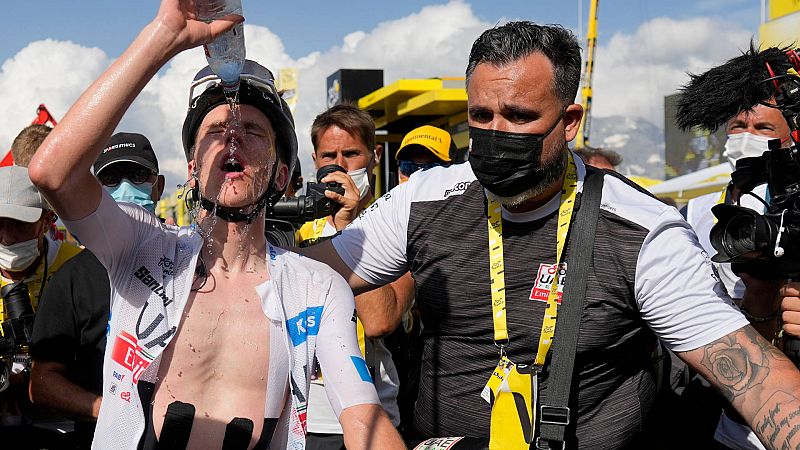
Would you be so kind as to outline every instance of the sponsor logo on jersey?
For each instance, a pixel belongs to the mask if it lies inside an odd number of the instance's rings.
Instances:
[[[130,403],[131,392],[129,391],[124,391],[120,393],[120,398],[125,401]]]
[[[292,341],[293,346],[297,346],[306,341],[308,336],[314,336],[318,334],[319,330],[320,322],[322,318],[323,306],[309,308],[294,317],[287,320],[287,328]]]
[[[365,382],[372,383],[372,378],[368,367],[366,362],[363,357],[359,356],[350,356],[351,360],[361,380]]]
[[[463,439],[463,437],[441,437],[439,438],[434,438],[428,439],[422,442],[415,447],[414,450],[448,450],[452,448],[457,443]]]
[[[129,333],[122,331],[115,339],[111,356],[113,360],[131,372],[132,376],[132,382],[137,383],[139,378],[144,371],[150,364],[155,359],[138,345],[138,340]]]
[[[447,197],[453,193],[466,191],[469,186],[472,183],[468,182],[464,181],[465,182],[460,182],[456,183],[453,187],[444,191],[444,197]]]
[[[157,345],[164,348],[176,331],[176,326],[166,329],[166,322],[164,322],[165,317],[163,313],[159,312],[157,308],[152,308],[150,302],[145,303],[139,314],[136,325],[136,338],[140,341],[148,340],[142,344],[147,349],[151,349]],[[153,335],[157,329],[160,329],[160,334]]]
[[[175,265],[173,261],[165,256],[162,256],[159,261],[158,266],[162,268],[163,276],[165,277],[170,276],[174,276]]]
[[[530,294],[530,299],[538,301],[547,302],[548,298],[556,272],[556,264],[547,264],[541,263],[539,267],[536,280]],[[561,263],[558,275],[558,292],[557,303],[561,303],[566,275],[567,268],[566,263]]]
[[[113,372],[113,376],[116,380],[121,381],[123,380],[125,375],[118,373],[120,372],[114,371]]]
[[[144,266],[141,266],[133,275],[144,284],[153,292],[161,298],[165,307],[173,301],[166,294],[163,286],[151,276],[151,271]]]

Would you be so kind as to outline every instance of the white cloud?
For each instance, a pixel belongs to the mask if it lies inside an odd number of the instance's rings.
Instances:
[[[312,173],[309,131],[313,118],[325,108],[325,78],[339,68],[379,68],[384,70],[384,79],[387,84],[404,77],[463,76],[471,44],[482,31],[495,24],[481,21],[464,1],[454,0],[445,4],[424,7],[418,12],[399,19],[380,23],[370,30],[355,30],[343,38],[339,45],[297,58],[287,55],[281,38],[263,26],[245,24],[248,58],[261,62],[275,72],[284,67],[297,67],[299,71],[298,105],[295,113],[301,160],[306,175]],[[748,45],[751,33],[729,23],[705,18],[682,20],[659,18],[644,23],[634,34],[618,33],[597,51],[593,113],[599,117],[614,115],[645,118],[661,128],[663,121],[663,96],[672,92],[687,80],[686,71],[698,72],[729,58]],[[61,117],[87,86],[112,60],[99,48],[86,48],[70,42],[44,40],[31,43],[2,65],[0,72],[0,90],[4,97],[0,107],[0,149],[7,149],[18,132],[31,121],[38,103],[45,103],[57,118]],[[170,190],[186,179],[186,164],[182,149],[180,131],[188,102],[188,85],[195,72],[206,63],[201,50],[195,49],[177,56],[149,83],[123,119],[118,130],[141,132],[149,137],[157,153]]]
[[[110,62],[102,50],[95,48],[87,48],[68,41],[57,41],[49,39],[30,43],[11,58],[5,61],[0,69],[0,91],[3,97],[0,103],[0,152],[3,157],[17,134],[35,118],[36,107],[43,102],[57,119],[63,116],[91,80],[97,77]]]
[[[295,116],[302,165],[306,174],[313,172],[311,160],[310,126],[313,118],[325,109],[325,78],[340,68],[383,68],[386,83],[403,77],[459,76],[463,74],[470,45],[480,32],[492,24],[480,21],[465,2],[454,0],[447,4],[424,7],[419,12],[400,19],[384,22],[369,31],[356,30],[344,37],[340,45],[295,59],[286,54],[282,39],[264,27],[251,24],[244,25],[248,58],[259,62],[276,72],[282,67],[297,67],[299,71],[298,105]],[[72,43],[47,40],[32,43],[3,65],[0,80],[4,101],[0,106],[0,148],[8,148],[15,135],[32,120],[37,104],[45,102],[56,117],[60,118],[83,91],[112,60],[99,49],[82,47]],[[157,153],[162,171],[168,176],[168,191],[186,179],[186,164],[181,144],[180,131],[188,103],[189,82],[198,69],[206,65],[201,50],[195,49],[177,56],[149,83],[125,115],[117,130],[140,132],[149,137]]]
[[[688,81],[687,72],[698,73],[735,56],[748,47],[752,33],[734,24],[708,18],[696,18],[681,20],[666,18],[656,18],[641,25],[634,34],[616,33],[607,44],[598,48],[594,78],[593,114],[602,117],[614,115],[643,117],[657,126],[663,127],[663,97],[674,92]]]

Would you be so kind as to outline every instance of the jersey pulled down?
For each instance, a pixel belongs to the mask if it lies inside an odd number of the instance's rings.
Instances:
[[[400,416],[397,401],[399,390],[399,377],[391,354],[381,338],[372,339],[365,336],[359,336],[359,339],[371,339],[372,345],[371,354],[366,356],[375,366],[375,387],[382,405],[392,424],[396,427],[400,425]],[[323,379],[312,380],[310,387],[308,406],[308,431],[312,433],[333,434],[343,434],[343,430],[327,399]],[[296,241],[300,247],[316,244],[322,238],[328,238],[336,234],[336,229],[325,217],[304,224],[295,235]]]
[[[103,373],[103,397],[93,448],[137,449],[142,438],[147,421],[142,403],[142,386],[148,383],[158,388],[157,374],[161,355],[177,332],[192,287],[198,256],[204,241],[200,235],[189,227],[178,228],[164,225],[143,208],[128,204],[117,204],[105,191],[97,210],[84,219],[66,222],[67,227],[94,253],[107,269],[111,287],[110,319]],[[305,449],[306,412],[309,384],[315,353],[327,375],[327,393],[337,415],[344,409],[352,405],[380,403],[357,344],[353,320],[354,302],[351,291],[344,280],[327,266],[279,248],[270,246],[266,249],[270,279],[255,287],[264,313],[269,320],[271,346],[266,391],[265,418],[280,417],[270,448]],[[277,335],[283,346],[275,345]]]
[[[636,439],[655,400],[656,385],[651,356],[659,337],[672,351],[681,352],[698,348],[748,324],[724,292],[694,233],[675,208],[665,205],[615,175],[605,173],[601,208],[589,270],[585,304],[579,333],[572,408],[577,425],[567,442],[582,448],[624,448]],[[417,284],[417,302],[424,322],[422,372],[414,426],[420,436],[466,436],[488,438],[491,406],[479,396],[499,358],[493,339],[486,196],[468,163],[419,172],[377,201],[332,242],[341,258],[358,276],[375,285],[387,284],[410,269]],[[516,214],[503,210],[503,243],[509,336],[508,357],[517,364],[533,364],[548,295],[555,271],[561,269],[559,294],[570,268],[555,268],[557,215],[559,196],[537,210]],[[580,190],[587,169],[576,156]],[[542,389],[546,389],[549,363],[541,376]]]

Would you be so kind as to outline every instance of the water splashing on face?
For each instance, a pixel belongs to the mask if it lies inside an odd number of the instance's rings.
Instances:
[[[237,85],[236,89],[224,89],[224,93],[231,112],[232,119],[229,126],[229,132],[234,129],[241,129],[241,109],[239,99],[239,90]],[[231,141],[228,150],[231,156],[237,151],[237,143],[235,139],[231,139]]]

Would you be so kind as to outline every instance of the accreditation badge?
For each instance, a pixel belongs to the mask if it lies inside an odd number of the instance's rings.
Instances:
[[[489,450],[528,450],[533,439],[536,419],[535,412],[536,399],[538,388],[537,372],[529,365],[517,365],[513,363],[504,356],[499,363],[482,393],[482,397],[491,403],[490,441]],[[488,394],[488,400],[483,394]]]

